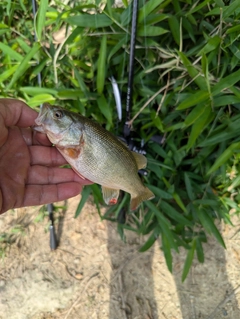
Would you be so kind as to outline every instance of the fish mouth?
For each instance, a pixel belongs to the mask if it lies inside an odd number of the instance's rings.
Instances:
[[[37,118],[35,119],[35,123],[39,126],[43,124],[44,119],[45,119],[48,112],[49,108],[48,104],[44,103],[46,104],[42,104],[40,107],[40,111]]]

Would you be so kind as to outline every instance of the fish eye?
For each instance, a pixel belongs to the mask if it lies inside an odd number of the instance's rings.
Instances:
[[[60,110],[58,110],[54,112],[54,118],[57,119],[61,119],[63,116],[64,115],[62,111]]]

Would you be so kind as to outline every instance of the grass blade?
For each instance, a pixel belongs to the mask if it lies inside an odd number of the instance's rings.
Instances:
[[[26,71],[31,65],[29,62],[39,50],[40,48],[40,44],[35,42],[32,48],[29,52],[24,58],[18,67],[11,80],[8,86],[7,85],[7,90],[9,90],[13,85]]]
[[[191,248],[189,249],[184,265],[182,276],[182,281],[183,283],[186,278],[188,274],[191,267],[194,256],[194,254],[196,247],[196,239],[193,239]]]
[[[42,32],[45,27],[46,12],[48,7],[48,0],[41,0],[40,3],[39,8],[37,13],[36,26],[36,30],[37,38],[40,42],[42,39]]]
[[[80,214],[91,192],[92,191],[90,186],[85,186],[83,189],[82,193],[81,194],[81,199],[79,203],[76,211],[75,214],[74,218],[77,218]]]
[[[102,94],[105,82],[106,69],[107,65],[106,66],[107,48],[107,37],[105,34],[102,38],[101,43],[99,56],[98,61],[97,67],[98,65],[97,72],[97,92],[100,94]]]

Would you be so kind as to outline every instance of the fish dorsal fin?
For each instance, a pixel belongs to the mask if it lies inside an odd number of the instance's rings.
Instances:
[[[116,204],[118,199],[119,193],[119,189],[113,189],[102,186],[102,190],[103,198],[106,204],[108,205],[112,205]]]
[[[137,164],[138,169],[142,169],[146,167],[147,165],[147,160],[145,156],[144,155],[131,151],[133,152],[131,152],[134,157]]]

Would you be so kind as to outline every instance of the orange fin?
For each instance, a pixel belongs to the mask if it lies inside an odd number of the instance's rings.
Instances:
[[[131,152],[134,157],[137,164],[138,169],[142,169],[146,167],[147,165],[147,160],[145,156],[144,155],[131,151],[133,152]]]
[[[103,198],[106,204],[109,205],[113,205],[117,203],[118,198],[119,194],[119,190],[117,189],[113,189],[102,186],[102,190]]]
[[[145,187],[143,192],[141,193],[137,196],[133,198],[131,198],[131,201],[130,208],[132,211],[137,209],[138,207],[143,201],[152,199],[156,196],[152,193],[151,189],[150,191],[147,187]]]

